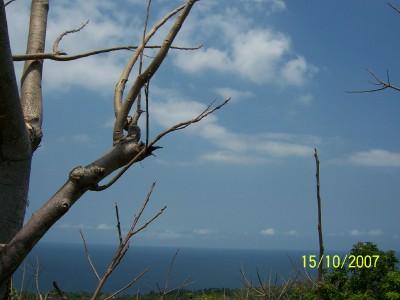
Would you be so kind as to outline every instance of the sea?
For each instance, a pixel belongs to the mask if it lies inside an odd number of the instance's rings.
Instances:
[[[303,251],[231,249],[189,248],[156,247],[132,246],[116,269],[109,278],[102,291],[111,293],[123,287],[145,270],[149,269],[125,293],[132,294],[163,290],[167,281],[169,290],[180,287],[189,290],[198,290],[212,288],[228,288],[232,289],[244,287],[246,280],[259,286],[259,280],[273,284],[280,284],[292,276],[300,276],[298,272],[304,274],[303,255],[319,254],[311,251]],[[53,282],[57,282],[58,286],[65,291],[94,291],[97,285],[98,280],[90,265],[83,244],[64,244],[40,243],[34,248],[21,266],[13,276],[13,283],[17,290],[23,289],[32,291],[36,291],[36,278],[41,292],[53,291]],[[99,276],[103,276],[113,257],[117,246],[107,245],[89,245],[88,249],[91,260]],[[316,276],[317,269],[306,269],[311,276]]]

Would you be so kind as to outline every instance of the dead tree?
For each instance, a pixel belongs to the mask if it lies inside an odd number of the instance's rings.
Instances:
[[[116,86],[114,97],[115,124],[112,134],[112,148],[103,155],[84,166],[79,166],[70,171],[66,181],[42,207],[33,213],[30,219],[23,225],[27,203],[32,157],[42,140],[42,92],[41,85],[43,68],[45,59],[61,60],[76,59],[108,51],[114,51],[119,49],[105,49],[68,57],[58,49],[58,43],[68,32],[63,32],[55,42],[52,53],[45,53],[45,42],[49,4],[49,0],[32,0],[26,55],[12,55],[10,47],[5,6],[13,1],[0,3],[0,299],[6,299],[11,276],[34,246],[46,233],[71,207],[86,191],[101,191],[112,185],[131,165],[148,157],[158,148],[156,142],[169,133],[186,127],[198,121],[227,103],[229,99],[214,107],[209,106],[195,118],[176,125],[161,133],[150,142],[146,129],[146,143],[141,142],[141,130],[137,123],[143,111],[140,95],[143,89],[148,92],[147,85],[162,63],[171,47],[174,40],[190,11],[197,0],[189,0],[169,13],[150,30],[144,33],[143,38],[136,47],[130,46],[124,47],[135,49]],[[133,66],[142,56],[143,50],[156,31],[175,15],[178,15],[154,58],[136,78],[128,89],[126,85]],[[13,60],[24,60],[25,64],[21,80],[21,90],[19,95]],[[99,186],[99,182],[119,168],[120,172],[106,184]],[[135,100],[138,104],[133,108]]]

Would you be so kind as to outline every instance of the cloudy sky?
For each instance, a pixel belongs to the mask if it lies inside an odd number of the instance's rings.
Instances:
[[[45,241],[80,243],[79,228],[83,231],[89,243],[117,243],[114,203],[118,201],[124,233],[128,229],[154,179],[158,182],[144,217],[143,223],[166,204],[167,208],[161,217],[134,239],[137,245],[287,249],[318,249],[314,146],[318,149],[321,165],[321,191],[323,206],[323,226],[326,249],[348,249],[359,241],[372,241],[384,249],[399,250],[400,141],[400,93],[390,90],[366,94],[350,94],[345,91],[373,88],[373,79],[364,68],[369,68],[386,80],[387,69],[392,83],[400,82],[398,32],[400,16],[383,1],[341,0],[337,1],[231,0],[227,1],[202,0],[196,3],[174,45],[189,47],[204,45],[199,51],[170,51],[165,62],[150,84],[150,138],[170,126],[196,116],[214,99],[218,103],[231,96],[231,103],[194,126],[168,136],[158,144],[164,147],[140,164],[136,165],[116,184],[103,193],[89,192],[46,234]],[[125,50],[69,62],[46,61],[44,65],[44,139],[34,159],[27,217],[52,196],[65,181],[71,168],[88,164],[110,149],[112,142],[113,107],[112,100],[115,85],[132,52]],[[74,54],[107,47],[138,44],[141,38],[147,0],[98,1],[51,1],[46,49],[51,52],[53,42],[61,32],[79,27],[89,19],[89,24],[80,32],[66,36],[59,46],[65,53]],[[26,43],[29,1],[18,0],[6,7],[13,53],[23,53]],[[153,0],[151,8],[150,27],[169,11],[184,2]],[[149,44],[155,45],[161,42],[168,29],[163,27]],[[148,49],[143,62],[148,65],[155,52]],[[19,77],[23,63],[16,62],[15,66]]]

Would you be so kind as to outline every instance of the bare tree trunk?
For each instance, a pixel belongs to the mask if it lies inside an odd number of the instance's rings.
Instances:
[[[32,151],[38,147],[42,135],[41,130],[42,116],[41,93],[42,61],[26,61],[21,84],[21,100],[18,95],[18,91],[10,48],[4,4],[2,2],[0,16],[0,67],[1,71],[0,80],[0,205],[0,244],[7,244],[22,227],[28,200],[28,194],[32,155]],[[34,0],[32,4],[30,25],[27,46],[27,53],[40,53],[44,52],[48,5],[48,0]],[[7,298],[10,277],[0,281],[0,299]]]
[[[167,54],[175,37],[196,0],[188,0],[186,4],[179,7],[166,16],[152,31],[148,38],[143,42],[142,49],[153,34],[168,19],[182,9],[182,13],[177,18],[158,53],[145,71],[137,77],[125,101],[121,105],[121,112],[117,114],[113,135],[113,147],[101,157],[84,167],[79,166],[71,171],[66,182],[47,203],[33,213],[29,221],[23,226],[28,194],[32,155],[40,143],[42,136],[42,92],[41,88],[43,61],[34,55],[44,53],[45,40],[49,0],[32,0],[31,15],[27,51],[28,56],[21,80],[21,98],[19,97],[9,40],[4,2],[0,2],[0,300],[8,299],[11,276],[34,246],[43,236],[69,209],[88,190],[101,191],[112,185],[133,163],[143,160],[159,147],[154,144],[167,134],[184,128],[201,120],[209,114],[226,104],[229,100],[211,109],[211,105],[194,119],[180,123],[159,134],[149,145],[139,142],[140,136],[132,136],[129,130],[126,137],[123,132],[133,103],[143,87],[151,78],[160,66]],[[99,187],[98,183],[119,168],[123,169],[108,183]]]
[[[13,61],[12,61],[4,3],[0,3],[0,120],[0,229],[0,244],[7,244],[22,226],[25,214],[29,184],[32,154],[30,141],[25,124],[14,71]],[[0,282],[0,299],[7,297],[9,283],[9,279]]]
[[[323,273],[322,275],[323,265],[324,247],[322,229],[322,210],[321,206],[320,187],[320,177],[319,168],[320,162],[318,156],[317,150],[315,147],[315,155],[314,153],[316,164],[316,171],[317,193],[318,215],[318,223],[319,245],[319,254],[318,275],[318,300],[322,299],[322,291],[321,291],[323,280]]]

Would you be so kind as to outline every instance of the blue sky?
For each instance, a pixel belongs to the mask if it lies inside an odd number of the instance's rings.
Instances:
[[[391,82],[400,82],[397,34],[400,16],[383,1],[331,1],[236,0],[226,1],[202,0],[196,4],[175,43],[181,46],[205,46],[196,52],[172,50],[150,85],[150,138],[169,126],[194,117],[216,98],[218,102],[232,96],[230,104],[187,130],[175,133],[162,140],[156,155],[131,168],[123,178],[107,191],[87,193],[47,234],[43,241],[80,243],[79,229],[83,229],[88,243],[118,243],[113,202],[118,201],[124,232],[128,229],[153,180],[158,181],[143,222],[166,204],[168,208],[160,218],[133,240],[137,245],[287,249],[318,249],[314,148],[318,148],[321,165],[321,191],[323,206],[323,228],[326,249],[348,249],[359,241],[372,241],[384,249],[399,250],[400,235],[398,218],[400,189],[399,94],[390,90],[369,94],[350,94],[345,91],[371,88],[367,66],[384,79],[389,69]],[[47,200],[65,181],[71,168],[90,163],[112,146],[113,109],[112,100],[115,85],[131,52],[121,51],[71,62],[44,62],[44,139],[34,159],[27,217]],[[53,41],[63,31],[78,27],[89,18],[89,24],[79,33],[66,36],[59,47],[70,54],[119,45],[135,45],[140,41],[147,0],[101,1],[51,1],[46,49],[50,51]],[[16,1],[7,7],[13,53],[23,53],[26,43],[29,6],[26,1]],[[153,0],[150,25],[182,2]],[[168,28],[163,28],[150,44],[159,44]],[[23,64],[16,62],[16,70],[19,75]],[[151,57],[154,51],[144,53]]]

